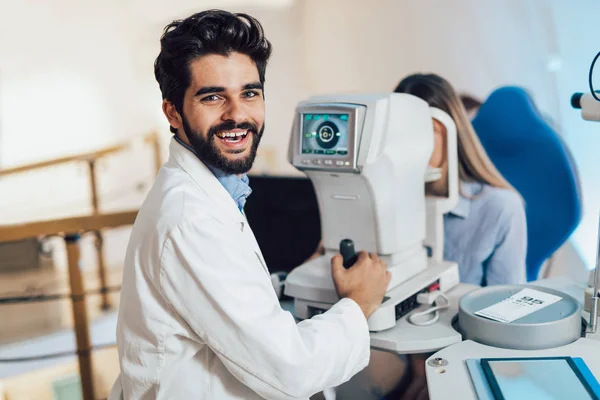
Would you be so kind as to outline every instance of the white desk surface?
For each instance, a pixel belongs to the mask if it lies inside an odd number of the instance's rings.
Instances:
[[[483,345],[469,340],[453,345],[438,352],[429,358],[442,358],[449,363],[444,367],[433,367],[426,363],[426,370],[427,382],[430,400],[445,400],[449,399],[478,400],[465,362],[466,359],[528,357],[543,357],[562,356],[581,357],[595,376],[600,378],[600,341],[584,338],[562,347],[544,350],[531,351],[502,349]]]
[[[468,340],[450,346],[439,351],[428,359],[441,358],[449,363],[442,367],[433,367],[426,363],[427,383],[431,400],[444,400],[451,398],[467,400],[472,399],[477,399],[465,361],[473,358],[477,359],[489,357],[540,357],[561,356],[582,357],[595,377],[600,378],[600,333],[588,336],[568,345],[552,349],[542,350],[515,350],[496,348],[484,345]],[[583,304],[583,290],[587,285],[574,282],[564,278],[552,278],[534,282],[532,284],[556,289],[564,292],[572,296]],[[582,312],[583,318],[587,317],[590,313]]]

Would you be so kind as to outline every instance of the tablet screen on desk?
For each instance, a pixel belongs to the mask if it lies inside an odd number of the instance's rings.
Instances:
[[[598,398],[591,395],[586,383],[580,378],[580,374],[570,358],[566,357],[554,358],[504,359],[481,359],[481,365],[495,398],[499,400],[518,400],[522,399],[535,400],[556,400],[569,399],[594,400]]]

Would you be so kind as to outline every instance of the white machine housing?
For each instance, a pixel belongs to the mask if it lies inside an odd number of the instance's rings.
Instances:
[[[322,238],[326,254],[295,269],[287,276],[285,293],[296,299],[296,314],[306,314],[301,304],[316,303],[330,306],[339,300],[330,274],[330,258],[339,251],[340,240],[353,239],[357,251],[363,250],[377,253],[387,264],[392,275],[388,292],[402,284],[403,291],[383,302],[393,306],[435,283],[439,285],[442,274],[447,291],[458,282],[457,264],[441,262],[443,251],[443,214],[453,207],[458,199],[458,187],[456,145],[456,128],[451,118],[441,110],[429,107],[422,99],[408,94],[386,93],[382,94],[351,94],[314,97],[297,105],[289,149],[289,160],[297,168],[305,172],[312,182],[317,196],[321,218]],[[447,129],[449,197],[426,199],[424,185],[426,175],[437,175],[427,167],[433,150],[434,135],[432,117],[440,121]],[[416,276],[425,271],[434,261],[437,272],[425,283]],[[392,327],[395,322],[388,319],[386,323],[377,323],[378,330]],[[415,277],[414,291],[406,283]],[[428,258],[426,246],[430,249],[432,258]],[[377,319],[376,313],[369,319]]]
[[[440,197],[426,196],[427,226],[425,244],[431,251],[430,257],[434,260],[440,261],[443,260],[444,243],[444,237],[443,216],[450,211],[457,205],[459,198],[459,186],[457,150],[457,138],[456,127],[451,117],[446,113],[436,108],[430,108],[431,117],[439,121],[446,127],[447,133],[446,141],[447,145],[446,153],[448,158],[448,192],[447,197]],[[428,176],[424,180],[429,181]]]

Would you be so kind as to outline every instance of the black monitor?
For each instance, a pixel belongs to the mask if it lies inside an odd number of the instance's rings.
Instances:
[[[314,189],[310,180],[306,178],[276,177],[265,176],[250,176],[250,184],[252,192],[245,205],[245,213],[262,252],[270,272],[283,271],[288,272],[300,265],[317,250],[321,235],[320,218],[317,201]]]

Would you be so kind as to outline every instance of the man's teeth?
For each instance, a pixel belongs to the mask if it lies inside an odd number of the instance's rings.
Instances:
[[[225,131],[216,133],[218,134],[216,135],[221,138],[233,138],[242,137],[246,136],[246,135],[248,131],[246,130],[247,131],[235,132]]]

